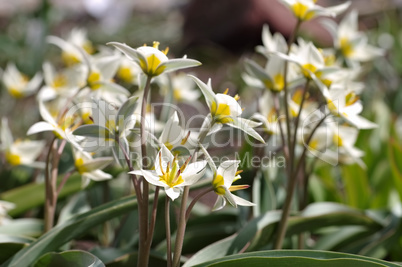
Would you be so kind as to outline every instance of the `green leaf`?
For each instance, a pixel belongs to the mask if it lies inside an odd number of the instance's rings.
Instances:
[[[25,218],[21,219],[17,219],[13,220],[10,224],[7,224],[0,226],[0,234],[6,234],[22,236],[37,237],[41,235],[43,231],[43,224],[42,220],[38,219],[30,218]]]
[[[0,264],[4,263],[4,262],[30,243],[35,239],[33,239],[19,236],[7,235],[0,234]]]
[[[84,136],[88,137],[103,138],[111,138],[114,136],[113,135],[109,129],[103,126],[92,124],[88,124],[90,125],[83,125],[79,127],[75,130],[73,132],[74,135]]]
[[[137,203],[136,199],[130,196],[104,204],[95,208],[90,211],[73,217],[67,221],[55,227],[41,237],[30,245],[20,251],[3,266],[13,266],[17,267],[22,266],[29,266],[45,253],[57,250],[61,246],[67,242],[85,233],[93,227],[111,219],[115,217],[120,216],[136,208],[137,207]],[[153,199],[151,195],[149,199]]]
[[[337,267],[341,266],[346,267],[398,267],[402,266],[396,264],[373,258],[372,258],[350,254],[324,251],[302,250],[273,250],[269,251],[264,251],[239,254],[225,257],[196,265],[198,267],[214,266],[218,267],[226,266],[231,267],[242,266],[266,267],[264,266],[277,267],[295,266],[302,267]]]
[[[230,236],[216,242],[200,250],[196,253],[187,261],[185,263],[182,267],[187,267],[202,263],[208,261],[212,259],[216,259],[221,258],[227,255],[228,255],[228,251],[237,235],[238,234],[235,234]]]
[[[64,267],[79,266],[104,267],[105,265],[96,257],[88,252],[84,251],[74,250],[70,250],[72,251],[67,251],[59,253],[51,252],[46,254],[39,259],[33,266],[36,267],[46,267],[51,266]]]
[[[16,207],[7,213],[11,216],[17,216],[31,209],[39,206],[43,206],[45,198],[45,191],[43,183],[31,183],[5,192],[0,195],[0,199],[3,200],[14,203]],[[73,174],[67,181],[63,187],[59,195],[59,199],[63,198],[81,190],[81,176],[78,174]],[[58,180],[58,185],[63,178],[61,176]]]
[[[133,115],[134,112],[136,108],[138,100],[138,97],[134,96],[132,97],[131,97],[122,105],[117,114],[117,119],[120,120],[120,116],[122,116],[124,123],[126,119],[126,118],[132,115]]]
[[[395,140],[391,139],[389,142],[389,144],[388,157],[390,162],[394,184],[397,190],[401,200],[402,202],[402,169],[400,165],[400,162],[402,162],[402,146],[398,144]]]
[[[342,166],[342,176],[346,193],[348,204],[353,207],[362,209],[369,208],[369,202],[372,196],[368,180],[367,173],[361,167],[356,164],[352,165],[346,165]]]

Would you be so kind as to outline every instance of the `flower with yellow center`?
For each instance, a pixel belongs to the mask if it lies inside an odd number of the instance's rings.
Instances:
[[[292,12],[297,19],[301,21],[306,21],[310,20],[315,17],[320,16],[329,16],[334,17],[339,14],[346,10],[349,6],[351,2],[346,2],[342,4],[335,6],[325,8],[318,5],[316,5],[317,0],[281,0],[281,2],[285,4]]]
[[[103,157],[93,158],[91,154],[86,152],[81,151],[74,149],[74,160],[75,158],[74,164],[76,169],[82,178],[82,187],[84,188],[89,184],[90,180],[97,181],[101,181],[111,179],[113,176],[100,170],[107,166],[114,161],[113,157]]]
[[[265,88],[273,92],[280,92],[284,89],[285,83],[285,79],[284,68],[286,61],[277,54],[271,54],[267,63],[265,69],[263,68],[253,61],[249,60],[246,61],[246,67],[248,72],[251,76],[256,78],[261,81]],[[292,73],[292,69],[288,69],[288,80],[292,79],[296,76]]]
[[[123,167],[126,163],[123,156],[119,158],[121,147],[124,147],[125,151],[129,151],[128,142],[126,137],[130,134],[130,129],[133,129],[136,122],[136,118],[134,112],[137,105],[138,97],[131,97],[122,104],[120,108],[103,100],[94,100],[94,105],[92,105],[91,118],[92,123],[90,124],[82,125],[73,131],[73,135],[83,136],[91,139],[95,138],[97,140],[93,142],[88,142],[88,148],[86,143],[84,149],[89,149],[92,151],[105,147],[112,147],[115,158]]]
[[[358,32],[358,14],[356,10],[354,10],[346,15],[341,22],[337,26],[335,23],[331,22],[326,23],[332,34],[334,38],[334,45],[341,53],[343,57],[350,66],[354,66],[353,62],[365,62],[371,60],[376,57],[384,55],[384,51],[376,47],[372,46],[368,44],[367,36],[362,32]]]
[[[210,79],[207,85],[194,76],[191,76],[201,90],[206,100],[208,106],[210,110],[210,113],[204,122],[211,123],[211,126],[209,130],[209,134],[217,131],[222,128],[222,124],[226,124],[230,126],[241,130],[263,143],[266,143],[261,136],[253,129],[261,124],[253,121],[241,118],[242,110],[238,102],[239,96],[237,95],[234,97],[227,95],[228,89],[222,95],[221,93],[215,94],[212,89]]]
[[[359,100],[358,96],[356,96],[354,92],[350,92],[343,87],[334,87],[329,91],[329,95],[330,96],[326,97],[327,105],[328,110],[334,115],[341,118],[350,124],[354,126],[359,129],[370,129],[378,127],[376,124],[370,121],[359,115],[363,110],[362,104]]]
[[[150,77],[158,76],[163,73],[174,71],[180,69],[197,66],[201,64],[201,63],[195,60],[185,58],[177,59],[170,59],[166,56],[168,49],[162,51],[158,49],[159,45],[159,42],[154,42],[152,47],[147,46],[143,46],[136,49],[130,47],[125,44],[116,42],[111,42],[107,45],[112,45],[125,54],[130,60],[134,61],[137,65],[141,67],[143,73]]]
[[[40,85],[42,81],[42,75],[38,73],[31,80],[25,75],[20,72],[13,63],[9,63],[6,68],[3,75],[3,82],[9,93],[9,94],[15,98],[20,98],[28,96],[34,94]]]
[[[35,161],[40,154],[43,150],[45,146],[45,141],[18,140],[14,141],[13,137],[10,130],[8,126],[8,122],[6,118],[2,118],[0,128],[0,151],[4,152],[5,158],[7,163],[13,166],[24,165],[34,167],[43,167],[44,164]]]
[[[51,113],[43,102],[39,100],[39,109],[41,116],[44,121],[37,122],[28,129],[27,135],[35,134],[41,132],[50,131],[54,133],[57,138],[62,139],[67,141],[71,144],[77,149],[81,149],[76,140],[72,134],[72,132],[76,126],[77,122],[73,116],[64,116],[61,118],[55,119],[59,114],[58,112],[54,118]]]
[[[205,148],[202,146],[200,146],[213,173],[212,187],[213,187],[214,192],[219,196],[212,210],[219,210],[223,208],[228,201],[232,206],[237,207],[237,205],[244,206],[254,206],[255,204],[250,202],[235,195],[231,193],[235,191],[245,189],[249,187],[248,185],[233,185],[231,184],[241,178],[239,174],[243,171],[237,171],[240,161],[238,160],[229,160],[222,162],[218,168],[216,166],[214,162]]]
[[[192,163],[189,164],[189,158],[181,167],[176,157],[163,145],[162,146],[155,159],[155,166],[154,170],[143,170],[143,169],[130,172],[129,173],[143,176],[148,183],[156,186],[163,187],[167,195],[173,200],[179,197],[180,193],[184,186],[190,186],[197,182],[204,174],[207,162],[205,160]]]

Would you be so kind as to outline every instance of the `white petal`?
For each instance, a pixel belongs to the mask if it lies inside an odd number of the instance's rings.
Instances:
[[[164,183],[159,181],[159,176],[154,172],[156,171],[142,170],[135,170],[137,171],[132,171],[128,173],[131,174],[139,175],[143,176],[150,184],[152,184],[156,186],[164,187],[167,185]]]
[[[235,175],[237,171],[238,165],[239,167],[240,161],[238,160],[229,160],[222,162],[218,168],[217,173],[217,174],[222,176],[224,180],[224,186],[225,188],[229,188],[231,185],[235,177]]]
[[[180,189],[175,187],[172,188],[169,187],[165,188],[165,190],[166,193],[172,200],[173,201],[180,196]]]
[[[244,199],[237,196],[233,194],[232,193],[232,198],[233,198],[237,205],[244,206],[255,206],[255,204]]]
[[[218,195],[218,197],[213,207],[212,211],[216,211],[221,209],[226,205],[226,201],[222,196]]]
[[[204,174],[206,170],[205,166],[206,168],[207,161],[205,160],[201,161],[199,161],[189,164],[185,169],[182,174],[181,174],[184,181],[180,186],[186,186],[191,185],[197,182]]]
[[[38,122],[33,125],[28,129],[27,134],[28,135],[34,134],[39,132],[48,131],[54,131],[55,129],[55,127],[49,123],[47,122],[45,122],[41,121],[43,122]]]
[[[204,83],[196,77],[191,75],[189,75],[196,83],[201,90],[205,98],[209,108],[210,108],[212,103],[215,99],[215,94],[212,89],[209,81],[208,84],[206,84]]]

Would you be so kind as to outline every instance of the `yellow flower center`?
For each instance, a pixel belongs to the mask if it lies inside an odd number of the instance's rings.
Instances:
[[[358,96],[353,92],[351,92],[347,94],[345,98],[346,106],[349,106],[353,104],[359,100],[359,96]]]
[[[13,96],[15,98],[22,98],[24,95],[21,91],[16,88],[12,87],[11,87],[7,89],[9,90],[8,91],[12,97]]]
[[[173,95],[174,99],[179,100],[183,99],[182,98],[182,95],[179,89],[173,89]]]
[[[72,66],[76,64],[81,62],[81,61],[75,54],[68,52],[63,51],[61,56],[63,61],[65,65],[70,66]]]
[[[334,144],[338,146],[339,147],[343,146],[343,142],[341,138],[338,134],[334,134],[333,136],[333,140]]]
[[[84,162],[82,158],[77,158],[75,161],[75,166],[77,170],[80,174],[87,172],[87,170],[84,165]]]
[[[117,76],[122,80],[125,82],[129,83],[132,82],[133,78],[133,76],[130,68],[128,67],[120,67],[117,73]]]
[[[219,195],[225,195],[224,182],[223,176],[218,174],[218,176],[217,174],[213,180],[212,184],[215,192],[216,193]]]
[[[338,108],[336,106],[333,102],[332,100],[328,100],[327,105],[327,106],[331,113],[335,114],[335,115],[339,116]]]
[[[90,41],[86,41],[83,45],[83,49],[89,54],[93,54],[95,49],[94,48],[91,42]]]
[[[317,67],[310,63],[309,63],[302,65],[302,70],[303,74],[306,78],[311,79],[311,74],[309,73],[313,73],[313,74],[317,71]]]
[[[273,81],[269,80],[266,80],[264,83],[265,86],[269,89],[275,92],[279,92],[283,90],[285,82],[284,80],[284,76],[282,74],[278,73],[273,77]]]
[[[354,49],[351,43],[346,37],[340,39],[340,47],[342,54],[346,57],[350,57],[354,53]]]
[[[171,188],[175,186],[179,185],[184,182],[184,181],[181,175],[180,175],[183,170],[185,169],[186,165],[186,164],[181,167],[183,168],[179,168],[178,163],[175,157],[172,163],[168,163],[166,170],[163,170],[162,162],[161,158],[161,154],[159,154],[159,158],[160,168],[162,175],[158,176],[161,178],[159,180],[164,183]]]
[[[92,90],[96,90],[100,88],[101,84],[99,82],[101,78],[101,76],[99,72],[92,72],[89,76],[87,81],[89,86]]]
[[[231,119],[231,112],[230,108],[228,104],[221,103],[217,106],[216,102],[213,102],[211,106],[211,113],[215,120],[215,121],[223,124],[225,123],[229,123],[234,121],[232,117]]]
[[[308,21],[306,20],[310,20],[314,15],[314,13],[313,11],[309,11],[309,7],[306,5],[300,2],[297,2],[291,6],[291,8],[294,14],[298,19]]]
[[[19,165],[21,164],[21,160],[20,156],[12,153],[8,151],[7,151],[5,155],[6,159],[8,163],[14,166]]]
[[[58,75],[54,78],[52,86],[55,88],[59,88],[65,86],[67,84],[67,80],[65,76],[60,74],[61,75]]]
[[[314,139],[316,140],[312,140],[309,144],[309,147],[312,149],[316,150],[318,146],[319,143],[317,139]]]

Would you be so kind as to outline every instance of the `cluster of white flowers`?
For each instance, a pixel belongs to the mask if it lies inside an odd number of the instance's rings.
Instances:
[[[334,43],[332,48],[318,48],[312,43],[300,38],[286,51],[286,42],[284,37],[278,33],[271,34],[267,25],[263,26],[262,39],[264,44],[255,49],[267,58],[266,67],[261,67],[255,62],[250,60],[246,62],[247,73],[242,77],[250,86],[265,89],[259,102],[260,111],[253,115],[254,119],[262,122],[268,135],[290,135],[295,138],[296,154],[301,147],[307,147],[311,154],[331,164],[346,163],[356,163],[365,166],[361,159],[363,152],[354,147],[359,129],[369,129],[377,126],[360,115],[363,107],[358,95],[363,91],[364,85],[356,79],[362,70],[361,65],[383,54],[383,51],[368,44],[366,35],[357,28],[357,12],[351,10],[337,26],[334,21],[327,20],[324,24],[333,36]],[[317,6],[313,0],[283,0],[284,4],[288,6],[300,23],[316,16],[333,16],[347,9],[349,2],[336,7],[326,8]],[[285,100],[287,107],[276,108],[274,102],[275,97]],[[288,129],[285,120],[287,116],[289,125]],[[324,117],[323,121],[319,120]]]
[[[83,188],[91,181],[111,179],[112,175],[100,170],[114,162],[125,168],[129,167],[131,174],[143,176],[148,183],[164,188],[168,196],[173,200],[179,196],[185,186],[191,186],[204,176],[207,168],[207,160],[212,171],[211,182],[211,190],[223,197],[214,209],[222,208],[227,201],[233,205],[252,205],[252,203],[241,199],[228,192],[246,187],[231,186],[232,182],[240,178],[237,169],[239,160],[223,162],[218,169],[201,143],[204,137],[220,130],[224,124],[241,130],[260,141],[265,142],[254,129],[259,123],[242,118],[242,109],[237,101],[239,97],[214,92],[210,83],[206,84],[197,78],[183,73],[169,74],[177,70],[200,65],[200,62],[185,57],[172,59],[167,58],[168,49],[159,50],[159,43],[154,41],[153,46],[142,46],[134,49],[123,43],[113,42],[101,47],[95,47],[87,38],[86,30],[75,29],[64,39],[52,35],[47,38],[48,43],[61,49],[60,61],[56,62],[45,61],[42,74],[37,74],[31,80],[19,72],[15,65],[10,62],[4,74],[4,84],[11,96],[18,98],[25,97],[35,94],[42,120],[33,124],[27,131],[28,136],[43,132],[51,132],[60,148],[69,143],[72,147],[75,170],[83,177]],[[160,121],[154,113],[145,107],[145,133],[141,133],[141,101],[144,97],[145,86],[150,86],[151,81],[153,86],[159,86],[161,92],[171,104],[198,102],[199,97],[203,94],[210,111],[205,117],[204,123],[198,131],[186,129],[180,122],[177,112],[169,109],[167,114],[160,114],[166,121]],[[36,167],[44,167],[46,163],[35,161],[49,143],[44,140],[38,141],[14,141],[8,127],[7,118],[3,118],[1,128],[1,149],[9,165],[24,165]],[[142,166],[141,160],[131,158],[132,154],[140,154],[139,134],[146,134],[148,150],[152,150],[149,155],[154,155],[154,167]],[[201,151],[206,159],[189,163]]]

